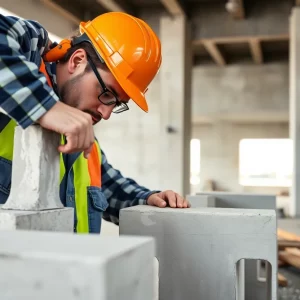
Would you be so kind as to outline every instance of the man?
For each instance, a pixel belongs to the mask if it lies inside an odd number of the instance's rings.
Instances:
[[[141,20],[124,13],[106,13],[89,22],[80,24],[80,33],[57,44],[52,44],[48,39],[47,31],[37,22],[10,17],[0,16],[0,89],[0,107],[5,114],[0,114],[0,203],[6,203],[10,190],[11,168],[14,129],[17,124],[25,129],[33,123],[38,123],[43,127],[61,134],[62,139],[58,149],[61,153],[60,163],[61,167],[60,198],[65,206],[74,207],[75,215],[74,232],[101,232],[101,217],[118,224],[120,209],[131,206],[142,204],[164,207],[168,206],[182,208],[189,207],[189,203],[173,191],[151,191],[139,185],[131,179],[124,177],[108,163],[104,153],[95,139],[92,126],[103,119],[108,120],[112,112],[119,113],[128,110],[128,103],[131,98],[143,111],[149,111],[144,93],[158,71],[161,63],[161,54],[160,41],[150,27]]]

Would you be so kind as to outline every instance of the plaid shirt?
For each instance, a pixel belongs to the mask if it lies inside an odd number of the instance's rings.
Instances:
[[[39,72],[39,66],[41,62],[41,57],[48,42],[48,35],[46,30],[38,23],[34,21],[24,20],[14,17],[8,17],[0,15],[0,108],[2,112],[15,120],[21,127],[26,128],[37,120],[59,100],[53,89],[47,85],[45,76]],[[151,191],[139,185],[131,179],[123,177],[121,173],[110,165],[107,160],[105,155],[102,150],[102,188],[104,193],[108,200],[109,206],[104,214],[104,219],[118,224],[120,209],[136,205],[146,204],[146,199],[156,191]],[[56,64],[47,64],[47,70],[55,86],[56,78],[55,74]]]

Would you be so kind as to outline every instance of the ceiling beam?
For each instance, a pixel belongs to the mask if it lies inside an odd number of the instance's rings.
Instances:
[[[226,9],[231,15],[234,19],[244,19],[245,17],[245,13],[244,0],[228,0],[225,7],[226,7]]]
[[[224,57],[217,45],[214,41],[208,40],[203,40],[202,43],[206,50],[217,65],[221,66],[225,66],[226,64],[225,58]]]
[[[284,41],[288,41],[289,39],[289,34],[283,34],[279,35],[268,35],[248,36],[240,36],[224,37],[220,37],[207,39],[203,39],[193,40],[192,45],[193,43],[193,48],[197,48],[197,47],[202,45],[204,41],[211,41],[217,44],[228,44],[245,43],[249,43],[250,39],[255,39],[261,42]]]
[[[41,2],[61,16],[73,23],[76,24],[77,27],[79,23],[80,25],[81,20],[73,14],[68,11],[59,5],[60,4],[55,3],[51,0],[40,0]]]
[[[186,11],[181,3],[177,0],[161,0],[161,2],[164,6],[165,8],[173,17],[178,16],[187,16],[187,15]]]
[[[134,14],[134,12],[132,8],[124,3],[120,4],[120,3],[114,0],[97,0],[98,3],[104,8],[108,11],[119,12],[123,12],[131,14],[135,15]]]
[[[252,56],[253,59],[256,64],[262,64],[263,62],[263,53],[260,40],[256,38],[253,38],[249,40],[249,43],[250,49]]]

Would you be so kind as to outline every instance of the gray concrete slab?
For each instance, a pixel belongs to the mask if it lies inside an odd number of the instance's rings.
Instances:
[[[159,298],[165,300],[180,300],[184,299],[195,300],[203,299],[210,300],[233,300],[240,287],[236,285],[238,269],[237,263],[242,259],[256,259],[267,260],[272,266],[272,278],[268,287],[269,299],[275,300],[277,296],[277,249],[276,226],[276,215],[274,210],[237,209],[219,208],[196,208],[184,209],[160,208],[145,206],[138,206],[121,210],[120,217],[120,235],[143,235],[152,236],[156,238],[157,252],[157,257],[159,261]]]
[[[0,230],[18,230],[22,229],[27,230],[52,231],[73,232],[74,224],[74,208],[65,208],[48,210],[38,211],[6,210],[2,209],[0,204]]]
[[[0,231],[0,300],[38,299],[49,300],[134,300],[153,300],[153,258],[155,254],[154,239],[147,237],[100,237],[96,235],[77,235],[66,233],[60,233],[17,231]]]
[[[216,207],[227,208],[234,208],[257,209],[276,209],[276,195],[255,194],[251,193],[244,193],[222,192],[201,192],[203,193],[198,193],[194,196],[193,201],[194,205],[197,205],[197,201],[196,197],[207,196],[213,197],[217,200],[215,203]]]

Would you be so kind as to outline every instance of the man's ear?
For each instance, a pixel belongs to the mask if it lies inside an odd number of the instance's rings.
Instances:
[[[70,74],[73,74],[77,69],[81,67],[85,69],[86,63],[87,65],[87,59],[86,52],[82,49],[77,49],[71,56],[68,62],[68,70]]]

